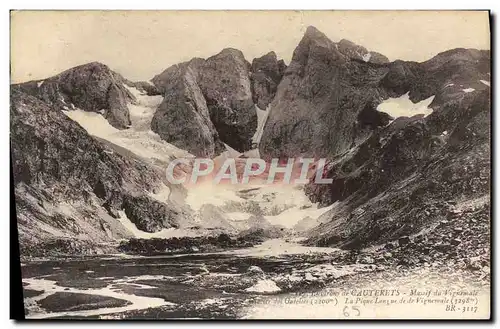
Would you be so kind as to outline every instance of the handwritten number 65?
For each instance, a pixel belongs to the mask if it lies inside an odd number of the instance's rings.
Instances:
[[[356,306],[352,306],[351,308],[354,312],[355,310],[354,316],[358,316],[360,315],[360,311],[358,307]],[[343,310],[343,313],[345,317],[349,317],[350,315],[349,311],[349,307],[347,306],[345,306]]]

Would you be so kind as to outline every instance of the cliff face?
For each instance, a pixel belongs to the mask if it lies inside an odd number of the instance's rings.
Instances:
[[[18,89],[40,99],[51,106],[56,106],[62,109],[70,110],[76,107],[86,111],[101,113],[109,122],[113,126],[119,129],[126,129],[130,124],[130,115],[127,103],[135,100],[133,95],[123,86],[124,81],[123,77],[109,69],[106,65],[97,62],[93,62],[67,70],[53,77],[43,80],[35,81],[14,85],[13,88]]]
[[[277,90],[278,86],[282,79],[286,66],[283,60],[278,60],[276,55],[273,51],[259,58],[254,59],[252,63],[251,70],[252,73],[250,78],[251,82],[253,101],[260,109],[265,110],[272,101]]]
[[[319,156],[334,155],[351,147],[367,136],[373,128],[367,126],[363,119],[358,120],[359,114],[365,109],[374,116],[370,121],[387,121],[373,109],[379,99],[388,97],[386,93],[378,87],[378,83],[388,71],[387,67],[351,57],[361,53],[357,46],[347,42],[335,43],[313,27],[309,27],[300,43],[295,50],[290,64],[286,70],[272,102],[268,120],[265,126],[260,146],[260,154],[266,158],[281,156]]]
[[[153,120],[152,127],[164,140],[200,156],[213,156],[222,150],[221,146],[223,142],[239,152],[248,151],[252,145],[251,139],[257,127],[257,118],[256,105],[264,109],[272,98],[282,75],[285,66],[283,61],[278,61],[274,52],[255,60],[251,66],[239,50],[228,48],[207,59],[194,59],[188,62],[172,66],[151,80],[165,94],[165,98]]]
[[[155,77],[153,81],[163,93],[164,98],[154,115],[151,124],[151,129],[155,132],[164,140],[195,155],[202,157],[212,157],[224,149],[218,133],[210,119],[210,114],[207,103],[197,82],[199,65],[205,62],[201,59],[194,59],[189,62],[170,67],[159,76]]]

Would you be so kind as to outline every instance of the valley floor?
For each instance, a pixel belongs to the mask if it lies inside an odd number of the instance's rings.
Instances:
[[[414,267],[396,266],[388,262],[374,262],[367,256],[353,258],[352,253],[333,248],[306,247],[292,241],[271,240],[257,246],[215,253],[197,253],[177,255],[162,255],[147,257],[119,255],[74,259],[56,260],[24,263],[22,268],[26,314],[29,319],[46,318],[158,319],[181,318],[363,318],[384,317],[388,318],[449,317],[487,317],[489,313],[489,275],[481,271],[461,270],[438,263]],[[447,305],[456,305],[456,312],[445,312]],[[448,301],[444,295],[434,295],[436,291],[449,295]]]

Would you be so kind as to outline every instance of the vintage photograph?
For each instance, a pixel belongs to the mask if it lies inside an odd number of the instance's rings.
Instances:
[[[486,11],[120,11],[41,11],[11,10],[10,107],[11,189],[16,199],[9,225],[17,232],[18,246],[11,241],[11,253],[22,275],[11,277],[11,293],[22,298],[24,319],[149,320],[202,319],[491,319],[491,91],[490,12]]]

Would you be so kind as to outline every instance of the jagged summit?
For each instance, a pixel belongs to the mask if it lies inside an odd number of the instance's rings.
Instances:
[[[303,38],[327,38],[326,35],[315,27],[311,25],[307,27],[305,32]]]

